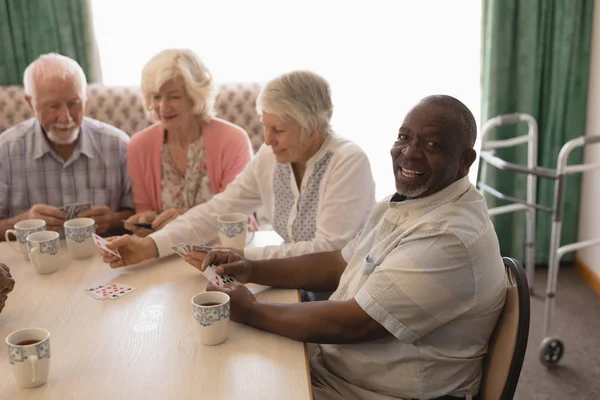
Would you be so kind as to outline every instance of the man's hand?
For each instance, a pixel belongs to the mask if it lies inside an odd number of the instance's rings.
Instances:
[[[139,228],[131,224],[134,223],[147,223],[151,224],[157,218],[157,214],[153,211],[145,211],[147,212],[138,213],[128,218],[124,224],[124,228],[130,231],[134,234],[139,237],[145,237],[154,231],[151,229]]]
[[[4,264],[0,263],[0,313],[5,305],[8,295],[13,289],[15,285],[15,282],[11,275],[8,267]]]
[[[152,223],[152,227],[155,231],[162,229],[166,225],[178,217],[186,212],[186,210],[182,209],[171,208],[166,210],[157,216]]]
[[[206,288],[207,291],[219,291],[229,295],[230,299],[231,320],[241,323],[248,324],[248,319],[251,314],[250,311],[252,304],[256,302],[256,299],[252,293],[243,285],[239,283],[231,283],[227,284],[223,287],[220,287],[209,282]]]
[[[150,259],[159,257],[157,246],[151,238],[140,238],[128,235],[124,235],[105,239],[109,242],[106,246],[110,249],[117,249],[122,257],[122,259],[104,250],[100,250],[104,262],[110,265],[111,268],[117,268],[138,263]]]
[[[191,251],[184,257],[184,260],[199,270],[204,271],[208,266],[213,265],[217,266],[216,271],[219,274],[226,274],[234,276],[236,280],[242,283],[246,283],[250,282],[252,270],[252,261],[246,259],[233,251],[227,250],[213,250],[208,253],[204,253]]]
[[[55,207],[43,204],[35,204],[31,209],[26,212],[22,214],[19,220],[34,219],[43,219],[46,223],[46,230],[58,231],[61,229],[68,216],[64,211],[62,211]]]
[[[94,219],[95,223],[95,230],[97,234],[102,234],[108,231],[111,225],[112,221],[113,214],[110,210],[108,206],[103,205],[101,206],[93,206],[89,209],[78,213],[76,217],[89,218]]]

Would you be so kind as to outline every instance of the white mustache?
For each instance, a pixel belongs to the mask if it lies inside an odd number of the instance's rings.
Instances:
[[[68,129],[72,129],[76,127],[77,126],[75,123],[63,124],[58,123],[51,126],[54,128],[64,130]]]

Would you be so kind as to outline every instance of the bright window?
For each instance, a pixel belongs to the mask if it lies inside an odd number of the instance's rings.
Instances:
[[[419,1],[395,0],[343,1],[329,0],[221,0],[192,2],[188,0],[93,0],[94,20],[105,84],[139,85],[141,68],[150,57],[165,47],[188,47],[195,51],[206,63],[218,82],[265,81],[281,73],[296,69],[310,69],[323,75],[332,85],[335,106],[333,125],[337,133],[353,140],[367,152],[371,162],[379,199],[394,192],[394,183],[389,152],[404,114],[421,98],[433,93],[444,93],[460,98],[479,118],[480,84],[480,2],[469,0],[423,0]],[[470,174],[475,178],[475,167]]]

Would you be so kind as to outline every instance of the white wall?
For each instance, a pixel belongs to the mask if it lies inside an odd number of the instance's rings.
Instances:
[[[584,173],[582,183],[579,230],[579,240],[586,240],[600,237],[600,170]],[[591,65],[588,97],[586,135],[600,134],[600,0],[595,0],[594,17],[592,38]],[[579,257],[594,273],[600,280],[600,244],[577,252]],[[588,146],[584,155],[584,163],[600,163],[600,144]]]

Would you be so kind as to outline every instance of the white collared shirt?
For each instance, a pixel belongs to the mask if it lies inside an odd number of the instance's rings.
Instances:
[[[486,353],[489,339],[504,305],[506,290],[506,276],[495,231],[489,218],[485,199],[464,177],[441,191],[425,198],[399,201],[399,195],[384,200],[375,207],[362,232],[343,249],[342,253],[348,264],[330,300],[346,300],[354,298],[364,311],[392,334],[380,340],[350,345],[314,345],[310,350],[314,384],[323,390],[342,393],[344,398],[376,399],[409,398],[434,398],[446,395],[464,397],[467,390],[478,394],[483,357]]]
[[[309,160],[299,190],[290,164],[278,164],[270,147],[263,145],[241,174],[221,193],[216,195],[208,202],[194,207],[159,231],[150,235],[157,245],[160,257],[171,254],[171,246],[182,242],[210,243],[217,238],[217,216],[233,212],[251,214],[260,208],[264,217],[286,241],[282,245],[245,249],[245,256],[250,259],[281,258],[341,249],[354,237],[366,220],[375,202],[375,186],[367,156],[355,143],[331,134],[324,142],[319,149]]]

